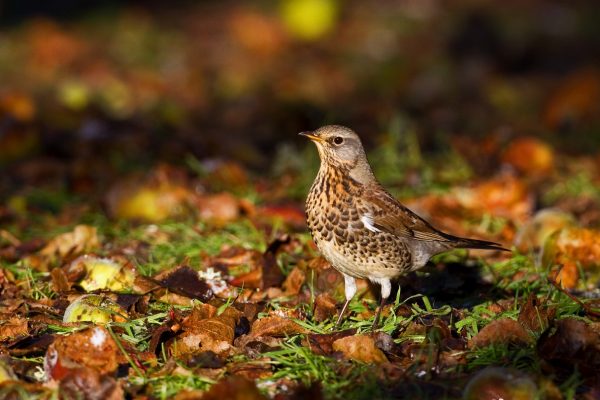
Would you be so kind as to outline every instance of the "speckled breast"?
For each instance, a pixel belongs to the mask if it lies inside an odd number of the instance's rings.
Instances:
[[[361,220],[361,216],[369,212],[362,203],[360,186],[337,179],[325,179],[321,171],[312,187],[306,202],[307,225],[318,248],[324,257],[338,270],[351,276],[362,278],[377,277],[393,278],[410,269],[411,261],[411,255],[407,244],[389,232],[375,232],[366,228]]]

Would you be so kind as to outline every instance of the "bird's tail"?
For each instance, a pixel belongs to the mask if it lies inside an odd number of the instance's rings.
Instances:
[[[500,244],[494,242],[482,240],[458,237],[450,235],[446,235],[449,240],[453,243],[453,247],[456,248],[482,249],[494,250],[507,251],[511,251]]]

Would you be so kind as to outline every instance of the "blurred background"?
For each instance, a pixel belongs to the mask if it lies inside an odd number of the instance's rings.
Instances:
[[[503,162],[526,171],[518,162],[557,148],[564,154],[587,155],[598,162],[600,145],[600,4],[596,1],[490,1],[390,0],[373,3],[356,0],[204,1],[58,1],[6,0],[0,3],[0,189],[6,190],[58,181],[79,193],[94,190],[121,173],[165,162],[174,165],[199,161],[203,169],[223,160],[233,160],[243,169],[266,175],[306,169],[313,175],[317,154],[295,134],[331,123],[346,124],[361,134],[384,178],[409,164],[418,167],[422,157],[442,153],[446,158],[436,166],[443,170],[450,158],[458,174],[465,165],[477,175],[493,174]],[[529,140],[512,155],[506,156],[506,147],[520,136]],[[386,181],[399,185],[425,179],[404,174],[400,182],[394,176]]]

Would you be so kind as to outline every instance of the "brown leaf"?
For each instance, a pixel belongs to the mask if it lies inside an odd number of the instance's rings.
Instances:
[[[528,297],[525,304],[521,308],[518,318],[518,322],[527,329],[534,332],[540,332],[546,329],[554,318],[556,311],[556,307],[549,307],[544,304],[542,304],[535,294],[531,293]]]
[[[276,253],[282,244],[290,240],[288,236],[285,240],[277,239],[269,245],[266,251],[262,254],[252,251],[237,252],[232,258],[226,259],[214,259],[213,262],[221,262],[225,261],[227,266],[231,267],[239,263],[249,265],[252,269],[248,272],[231,279],[229,283],[234,286],[247,288],[262,289],[279,286],[284,281],[285,277],[278,265],[276,258]]]
[[[554,279],[558,282],[565,288],[575,288],[579,280],[579,268],[588,269],[600,267],[600,231],[591,229],[572,227],[567,227],[556,232],[549,237],[543,249],[542,258],[544,265],[557,265],[561,266],[560,270],[554,274]]]
[[[355,335],[357,329],[347,329],[347,330],[326,334],[309,334],[307,337],[309,347],[313,353],[323,355],[331,355],[334,351],[333,347],[333,343],[337,340],[348,336]]]
[[[113,378],[107,375],[103,375],[94,369],[85,367],[76,369],[70,372],[60,380],[59,390],[63,399],[75,399],[82,398],[88,400],[119,400],[124,398],[124,393],[119,383]]]
[[[11,343],[9,347],[9,352],[11,356],[17,357],[21,356],[38,355],[46,352],[48,347],[55,340],[55,335],[51,334],[45,334],[38,336],[29,336],[24,338],[16,342]]]
[[[596,69],[583,68],[567,76],[550,98],[546,107],[544,118],[547,125],[554,129],[558,129],[563,123],[575,120],[575,121],[593,116],[597,111],[597,107],[600,97],[600,75]]]
[[[252,325],[250,335],[255,337],[258,336],[271,336],[280,337],[303,333],[307,333],[307,330],[299,325],[291,319],[277,316],[269,316],[256,320]]]
[[[1,323],[0,328],[0,341],[12,340],[29,335],[28,323],[27,319],[22,317],[14,316],[5,321]]]
[[[23,382],[22,380],[8,380],[0,383],[0,393],[3,399],[11,400],[32,399],[48,399],[55,396],[56,391],[38,383],[35,384]]]
[[[252,289],[259,289],[263,287],[263,272],[260,267],[244,274],[238,276],[230,280],[229,284],[233,286],[242,287]]]
[[[571,214],[557,209],[547,208],[538,211],[535,215],[520,228],[515,238],[515,244],[520,251],[525,253],[531,250],[536,250],[541,249],[548,238],[555,232],[563,228],[575,225],[576,220]]]
[[[527,344],[532,342],[533,340],[532,336],[525,330],[521,324],[514,320],[509,318],[501,318],[491,322],[482,329],[471,340],[469,344],[470,348],[479,347],[484,347],[496,344],[506,344],[510,343],[517,344]]]
[[[573,318],[565,318],[555,322],[555,331],[549,335],[540,337],[538,344],[538,353],[543,359],[548,361],[560,369],[568,369],[567,375],[575,368],[585,376],[592,377],[597,377],[597,371],[600,370],[600,335],[598,326],[594,329],[593,325],[588,324],[584,321]]]
[[[235,334],[235,328],[242,313],[231,307],[226,308],[221,315],[214,315],[213,311],[208,307],[200,307],[194,309],[191,315],[182,322],[184,332],[174,340],[171,347],[174,355],[192,354],[211,351],[218,355],[222,355],[226,354],[231,350]]]
[[[214,222],[218,224],[223,224],[234,220],[238,218],[240,214],[240,207],[239,200],[229,193],[223,192],[223,193],[200,196],[195,201],[195,202],[200,218]]]
[[[54,342],[49,347],[47,351],[44,363],[47,375],[53,379],[60,380],[70,373],[70,372],[83,366],[93,369],[102,374],[114,372],[117,368],[118,364],[118,347],[107,330],[99,326],[98,326],[64,336],[58,336]]]
[[[245,378],[251,380],[265,379],[271,377],[273,373],[271,365],[268,363],[269,359],[264,358],[257,358],[249,362],[239,362],[229,366],[227,371],[233,375]]]
[[[304,212],[301,207],[294,205],[268,205],[261,207],[258,211],[259,215],[264,218],[280,220],[289,226],[296,228],[304,228],[306,219]]]
[[[520,137],[511,142],[502,156],[502,161],[513,166],[517,170],[528,176],[539,176],[548,174],[554,169],[554,154],[552,148],[546,143],[534,137]]]
[[[281,285],[285,278],[278,264],[274,253],[266,252],[263,257],[262,270],[262,278],[261,289],[266,289],[272,287],[277,287]]]
[[[285,280],[282,285],[284,290],[285,295],[291,296],[292,295],[297,295],[300,291],[300,290],[306,279],[306,275],[304,271],[297,267],[294,267]]]
[[[40,250],[40,255],[50,260],[67,256],[73,256],[94,251],[100,247],[100,241],[98,237],[96,228],[88,225],[77,225],[72,231],[57,236],[50,240],[42,250]]]
[[[343,353],[346,358],[367,363],[384,363],[388,361],[384,354],[380,349],[376,347],[374,339],[372,337],[363,335],[356,335],[354,336],[348,336],[335,340],[332,346],[334,351],[339,351]]]
[[[267,400],[266,396],[263,396],[252,381],[238,376],[231,376],[220,381],[215,384],[202,396],[201,400]]]
[[[282,338],[277,338],[270,336],[261,336],[243,335],[235,339],[234,343],[236,347],[243,350],[249,357],[253,358],[257,358],[263,353],[275,350],[281,346]]]
[[[319,322],[325,321],[333,316],[337,314],[336,302],[334,298],[328,293],[322,293],[317,295],[315,299],[314,313],[314,319]]]
[[[199,277],[198,272],[188,266],[184,265],[165,272],[155,277],[155,280],[159,282],[161,286],[177,294],[192,298],[198,299],[203,302],[206,302],[213,297],[213,293],[209,286],[204,280]]]
[[[58,268],[54,268],[51,272],[51,276],[53,288],[54,291],[58,293],[66,292],[71,289],[71,285],[65,273],[62,269]]]

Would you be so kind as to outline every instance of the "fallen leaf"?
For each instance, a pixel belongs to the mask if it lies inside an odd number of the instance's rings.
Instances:
[[[554,232],[567,227],[574,226],[576,222],[574,217],[569,213],[556,209],[549,208],[540,210],[528,221],[520,228],[515,237],[515,244],[520,251],[524,253],[530,250],[534,250],[541,249],[546,241]]]
[[[60,380],[73,371],[83,367],[91,368],[101,374],[112,373],[117,369],[118,363],[118,347],[107,330],[99,326],[87,329],[63,336],[58,336],[47,350],[44,362],[44,368],[48,377],[55,380]]]
[[[545,112],[544,118],[547,125],[554,129],[558,129],[565,123],[576,121],[592,116],[598,109],[598,105],[600,98],[600,74],[594,69],[585,68],[576,71],[566,77],[557,88],[548,101]]]
[[[51,276],[53,288],[54,291],[58,293],[68,292],[71,288],[71,284],[68,280],[67,276],[64,271],[60,268],[53,268],[51,272]]]
[[[317,295],[315,299],[313,315],[315,320],[318,322],[321,322],[326,320],[337,314],[337,310],[336,303],[335,299],[328,293],[322,293]]]
[[[234,342],[236,347],[243,350],[245,354],[251,358],[258,358],[262,356],[262,353],[273,351],[281,347],[281,342],[283,339],[270,336],[255,336],[247,334],[239,337]]]
[[[348,329],[341,331],[332,333],[324,334],[309,334],[307,337],[308,345],[312,352],[316,354],[325,355],[331,355],[335,351],[333,347],[333,343],[337,340],[342,338],[356,334],[356,329]]]
[[[540,332],[545,330],[550,324],[554,318],[556,311],[556,307],[549,307],[541,302],[534,293],[531,293],[522,307],[518,317],[518,322],[527,329],[533,332]]]
[[[228,367],[228,372],[235,376],[239,376],[252,381],[260,380],[264,380],[271,377],[273,374],[273,369],[269,363],[270,359],[262,357],[263,358],[258,357],[251,361],[235,363]]]
[[[248,288],[261,289],[265,290],[271,287],[280,286],[285,278],[276,260],[276,253],[283,242],[277,239],[269,245],[263,254],[256,252],[242,252],[234,255],[233,260],[241,261],[252,269],[248,272],[232,278],[229,283],[234,286]],[[229,269],[236,264],[231,263],[232,257],[227,260]],[[243,257],[239,260],[240,255]]]
[[[73,256],[93,251],[98,249],[100,245],[100,241],[98,237],[96,228],[88,225],[77,225],[72,231],[57,236],[48,242],[45,247],[40,250],[40,255],[51,260],[64,257],[68,255]]]
[[[220,381],[215,384],[202,396],[201,400],[267,400],[267,398],[262,395],[253,382],[245,378],[238,376],[231,376]]]
[[[200,196],[196,198],[195,202],[200,218],[214,222],[218,224],[223,224],[237,219],[240,215],[241,208],[238,199],[229,193],[223,193]]]
[[[288,296],[295,295],[299,293],[301,288],[305,281],[306,275],[304,271],[297,267],[294,268],[288,275],[282,285],[284,290],[284,294]]]
[[[380,349],[376,347],[374,339],[372,337],[363,335],[355,335],[353,336],[348,336],[335,340],[332,346],[334,351],[338,351],[342,352],[345,358],[368,363],[384,363],[388,361],[384,354]]]
[[[565,288],[574,288],[578,285],[579,277],[579,268],[586,270],[596,269],[600,267],[600,231],[589,229],[573,227],[568,227],[560,230],[551,235],[547,240],[544,246],[542,254],[542,259],[543,265],[555,266],[556,265],[560,266],[560,270],[554,274],[554,279]]]
[[[213,293],[209,286],[204,280],[199,278],[199,273],[185,264],[174,269],[165,271],[154,278],[163,287],[179,295],[185,296],[205,302],[209,300],[213,297]]]
[[[519,171],[527,176],[543,176],[549,174],[554,168],[554,153],[551,147],[546,143],[539,139],[532,137],[519,137],[510,143],[502,155],[502,162],[509,164]]]
[[[0,322],[0,342],[16,339],[20,337],[24,337],[29,335],[28,323],[27,319],[22,317],[14,316],[5,321]]]
[[[210,351],[218,355],[226,355],[230,352],[235,336],[235,328],[241,316],[241,312],[231,307],[226,308],[220,315],[215,315],[209,307],[200,307],[188,317],[182,321],[182,325],[183,333],[175,338],[170,346],[174,355],[179,356],[186,354],[195,354]]]
[[[286,205],[267,205],[260,208],[257,212],[260,217],[268,219],[281,220],[290,227],[299,229],[305,227],[306,221],[306,217],[302,208],[296,205],[284,206]]]
[[[60,380],[59,389],[62,398],[67,399],[73,399],[82,398],[88,400],[119,400],[124,398],[124,393],[120,383],[112,377],[105,375],[94,369],[85,367],[75,369],[67,374]]]
[[[598,327],[594,328],[589,324],[581,320],[573,318],[566,318],[554,322],[555,330],[541,337],[538,342],[538,353],[540,357],[549,362],[560,370],[565,370],[565,375],[569,376],[575,369],[586,377],[597,378],[597,373],[600,368],[600,335]]]
[[[501,318],[491,322],[480,330],[471,340],[469,343],[469,347],[473,348],[478,347],[485,347],[497,344],[528,344],[533,342],[533,338],[523,327],[519,322],[509,318]]]
[[[303,333],[307,333],[307,330],[299,325],[291,319],[277,316],[270,316],[268,317],[264,317],[255,321],[252,325],[250,335],[255,337],[260,336],[270,336],[281,337]]]

